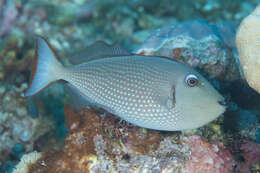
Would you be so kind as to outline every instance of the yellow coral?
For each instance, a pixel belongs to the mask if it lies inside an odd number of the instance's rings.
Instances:
[[[94,165],[96,165],[98,160],[97,161],[97,156],[92,154],[89,155],[85,156],[83,156],[79,161],[79,168],[82,170],[89,170],[87,171],[92,172],[91,170]]]
[[[237,32],[236,37],[236,43],[239,55],[239,57],[240,63],[246,79],[249,85],[258,92],[260,93],[260,5],[258,5],[254,11],[242,21]]]

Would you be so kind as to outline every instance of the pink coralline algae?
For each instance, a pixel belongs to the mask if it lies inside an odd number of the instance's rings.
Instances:
[[[235,162],[232,157],[231,153],[228,150],[224,149],[223,144],[219,143],[215,144],[212,144],[202,140],[200,136],[190,136],[187,141],[187,145],[190,146],[191,152],[190,160],[185,163],[187,164],[185,164],[187,172],[192,173],[231,173],[235,164]]]

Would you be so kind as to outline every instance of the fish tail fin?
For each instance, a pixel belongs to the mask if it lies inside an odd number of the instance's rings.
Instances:
[[[29,89],[25,92],[24,96],[31,96],[38,93],[49,86],[51,83],[57,80],[61,79],[61,73],[64,68],[63,65],[59,62],[55,53],[45,38],[39,37],[37,38],[36,51],[36,57],[33,68],[31,74]]]

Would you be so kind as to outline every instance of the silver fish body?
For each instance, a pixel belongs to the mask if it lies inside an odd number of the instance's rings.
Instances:
[[[190,129],[199,127],[215,119],[224,112],[225,106],[218,104],[223,98],[211,85],[205,78],[191,68],[187,66],[169,59],[160,57],[136,55],[126,55],[97,59],[73,66],[64,67],[53,57],[46,60],[46,56],[50,57],[55,55],[48,49],[47,43],[41,39],[38,42],[38,68],[42,68],[35,72],[35,76],[29,89],[25,95],[31,95],[48,84],[52,81],[61,79],[66,81],[89,102],[106,110],[135,125],[151,129],[171,131]],[[36,87],[41,80],[47,76],[41,77],[40,73],[47,73],[52,74],[52,77],[40,87]],[[198,83],[196,86],[189,86],[185,80],[190,75],[195,76]],[[46,68],[40,66],[44,61],[44,57],[46,61],[50,62]],[[48,68],[48,72],[43,72]],[[40,53],[44,54],[43,58]]]

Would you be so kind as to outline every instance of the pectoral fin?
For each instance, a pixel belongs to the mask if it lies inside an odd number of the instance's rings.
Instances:
[[[171,109],[175,107],[176,100],[175,97],[175,86],[171,86],[163,85],[165,86],[161,86],[158,90],[157,100],[161,106],[165,106],[167,109]]]

